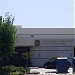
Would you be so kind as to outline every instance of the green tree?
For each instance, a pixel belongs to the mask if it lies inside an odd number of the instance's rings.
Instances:
[[[13,24],[14,20],[14,16],[13,18],[9,13],[6,13],[5,16],[6,17],[2,19],[2,15],[0,18],[0,60],[1,62],[3,58],[5,57],[8,58],[6,57],[13,55],[11,54],[15,53],[16,40],[17,38],[16,32],[16,28]]]
[[[26,66],[28,66],[28,60],[32,58],[31,57],[34,55],[30,52],[24,52],[26,53],[22,53],[22,57],[26,60]]]

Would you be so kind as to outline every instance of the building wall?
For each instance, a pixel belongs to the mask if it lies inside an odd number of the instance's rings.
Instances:
[[[20,28],[17,30],[17,34],[32,34],[30,35],[35,34],[74,34],[75,32],[74,28]]]
[[[27,47],[30,46],[34,46],[36,44],[34,42],[36,41],[32,38],[19,37],[18,36],[17,42],[17,46],[23,46]]]
[[[25,34],[26,35],[19,35],[17,41],[17,45],[20,46],[35,46],[35,40],[41,41],[40,42],[40,46],[74,46],[75,42],[74,44],[74,35],[64,35],[60,34],[62,35],[58,35],[44,34],[38,34],[40,35],[35,34],[34,36]]]
[[[59,56],[63,57],[62,56],[70,58],[74,56],[74,50],[75,42],[75,38],[74,29],[72,28],[20,28],[17,30],[17,34],[20,36],[18,36],[17,45],[18,46],[30,47],[30,51],[33,55],[31,59],[32,66],[39,66],[43,67],[43,64],[48,61],[51,57],[55,57],[55,56],[59,57]]]
[[[48,47],[33,47],[31,48],[31,52],[33,55],[31,61],[33,66],[38,66],[43,67],[44,63],[48,61],[50,61],[48,60],[52,57],[66,57],[70,58],[74,56],[74,52],[73,54],[74,50],[74,48],[72,47],[50,47],[46,46]]]

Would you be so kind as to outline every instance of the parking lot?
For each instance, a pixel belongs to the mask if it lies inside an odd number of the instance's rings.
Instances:
[[[41,75],[67,75],[65,74],[56,74],[57,70],[55,69],[48,69],[35,67],[30,67],[30,71],[31,73],[34,72],[39,72],[40,74]],[[74,69],[70,68],[68,69],[68,73],[66,74],[71,75],[73,74],[74,75],[73,73],[73,70]]]

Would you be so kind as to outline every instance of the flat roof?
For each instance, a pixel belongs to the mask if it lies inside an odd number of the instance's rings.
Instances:
[[[64,34],[62,35],[69,34],[75,34],[75,28],[21,28],[17,29],[17,34]]]

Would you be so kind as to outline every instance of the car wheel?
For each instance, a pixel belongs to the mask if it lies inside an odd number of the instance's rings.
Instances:
[[[48,68],[48,66],[46,65],[43,67]]]

